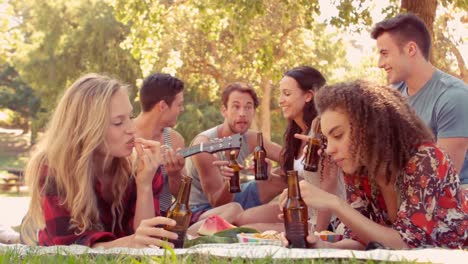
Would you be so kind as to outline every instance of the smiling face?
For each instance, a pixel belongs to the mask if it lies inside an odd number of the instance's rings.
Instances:
[[[302,90],[297,82],[293,77],[285,76],[280,82],[279,87],[280,93],[279,100],[279,104],[282,110],[284,117],[290,120],[294,120],[297,123],[302,123],[303,114],[303,110],[306,103],[311,101],[313,97],[311,92],[307,92]]]
[[[251,95],[247,92],[233,91],[229,96],[227,103],[227,107],[222,106],[222,114],[225,120],[225,122],[233,133],[245,133],[249,129],[255,113],[254,101]]]
[[[406,44],[402,47],[399,47],[396,37],[387,32],[385,32],[377,38],[377,46],[379,53],[378,67],[384,69],[387,74],[387,79],[390,84],[395,84],[404,81],[409,77],[409,73],[412,67],[410,61],[410,57],[407,52],[408,44]]]
[[[106,154],[112,157],[126,157],[130,155],[134,146],[134,141],[136,129],[133,121],[131,117],[133,109],[127,93],[124,89],[120,89],[111,97],[110,112],[110,122],[105,134],[105,144],[99,148],[99,149],[102,154]]]
[[[321,114],[320,122],[322,131],[327,140],[327,145],[326,152],[346,174],[354,174],[360,166],[358,159],[359,155],[351,154],[351,124],[348,115],[339,110],[327,110]]]

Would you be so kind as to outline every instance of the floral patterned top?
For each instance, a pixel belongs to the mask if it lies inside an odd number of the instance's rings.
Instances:
[[[397,180],[396,187],[399,191],[399,207],[396,219],[392,224],[389,219],[384,199],[378,188],[371,184],[367,176],[359,175],[345,175],[345,182],[348,203],[362,214],[377,223],[391,227],[398,231],[404,242],[411,248],[432,247],[463,248],[468,238],[468,191],[460,188],[460,179],[447,155],[432,142],[418,147],[417,151],[409,161]],[[350,229],[345,228],[345,237],[360,241],[359,239]]]

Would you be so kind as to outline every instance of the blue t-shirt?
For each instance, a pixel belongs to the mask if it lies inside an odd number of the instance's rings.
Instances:
[[[409,97],[406,83],[401,83],[397,88],[404,95],[408,97],[408,101],[419,116],[429,127],[437,138],[468,137],[468,86],[461,80],[441,71],[437,69],[432,77],[416,94]],[[460,174],[460,178],[463,184],[468,184],[468,151],[466,152],[464,165]]]

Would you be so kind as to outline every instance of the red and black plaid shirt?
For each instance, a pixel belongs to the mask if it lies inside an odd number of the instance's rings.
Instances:
[[[41,202],[46,224],[45,228],[39,231],[38,237],[39,245],[45,246],[78,244],[88,246],[90,246],[97,242],[105,242],[114,240],[134,233],[133,223],[136,207],[136,184],[133,178],[129,183],[123,198],[123,213],[121,229],[117,223],[112,233],[112,226],[113,218],[111,212],[111,204],[106,202],[103,197],[101,190],[100,182],[98,180],[95,187],[96,199],[101,221],[104,230],[100,231],[96,230],[87,230],[79,235],[75,234],[77,230],[70,227],[70,212],[61,204],[60,199],[57,195],[57,190],[55,184],[49,184],[46,189],[46,193],[42,198]],[[153,199],[156,215],[159,215],[159,194],[162,188],[163,183],[163,179],[160,168],[155,175],[152,183],[153,189]]]

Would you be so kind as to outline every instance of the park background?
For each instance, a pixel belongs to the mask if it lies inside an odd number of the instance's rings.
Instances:
[[[277,85],[285,70],[301,65],[310,65],[320,70],[330,83],[362,78],[385,83],[385,73],[376,66],[378,54],[369,33],[374,23],[403,11],[411,11],[420,16],[428,26],[434,40],[434,46],[431,61],[439,68],[468,82],[468,72],[465,62],[468,58],[468,0],[340,0],[99,0],[0,0],[0,173],[6,174],[9,168],[23,169],[32,146],[37,141],[63,91],[76,79],[85,73],[94,72],[110,74],[129,84],[136,115],[139,111],[138,90],[144,77],[154,72],[165,72],[176,76],[185,82],[185,108],[175,129],[183,135],[187,143],[199,132],[222,122],[220,96],[222,88],[229,82],[242,81],[249,83],[255,88],[262,100],[252,127],[263,132],[265,137],[281,144],[286,123],[277,104],[278,91]],[[14,189],[0,189],[0,194],[14,195]]]
[[[173,74],[185,82],[185,108],[175,129],[183,135],[187,143],[199,132],[222,122],[220,96],[222,87],[233,81],[245,81],[255,88],[262,100],[252,128],[263,131],[265,137],[281,143],[286,123],[277,104],[278,92],[277,84],[286,70],[299,65],[310,65],[320,70],[330,83],[364,78],[385,84],[385,73],[376,67],[378,53],[369,33],[373,24],[401,12],[410,11],[420,16],[430,29],[434,42],[431,60],[437,67],[468,82],[468,71],[465,63],[468,59],[468,0],[192,0],[0,0],[0,184],[4,177],[15,177],[8,171],[20,171],[24,168],[31,150],[44,128],[63,91],[78,77],[89,72],[107,73],[129,84],[136,115],[139,111],[138,90],[144,77],[153,72],[163,72]],[[28,206],[27,188],[23,186],[0,188],[0,225],[17,227]],[[140,263],[146,260],[125,255],[112,259],[95,256],[73,257],[52,254],[48,257],[39,257],[34,254],[21,259],[12,251],[0,255],[0,262],[66,263]],[[181,259],[185,263],[298,263],[292,260],[264,258],[256,260],[190,257]],[[327,259],[315,263],[343,263]],[[150,263],[172,262],[151,258]],[[353,258],[342,262],[364,263]],[[442,254],[446,262],[451,262],[449,256]],[[300,263],[311,263],[309,258]],[[371,260],[366,263],[379,263]]]

